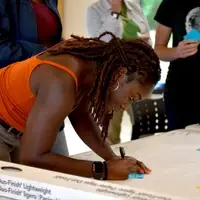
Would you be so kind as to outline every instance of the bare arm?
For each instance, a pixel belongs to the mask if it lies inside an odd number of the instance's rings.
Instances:
[[[102,140],[103,139],[100,135],[100,130],[98,126],[96,124],[93,119],[90,115],[88,111],[88,107],[89,103],[87,96],[76,109],[71,113],[70,118],[72,124],[77,133],[82,140],[97,154],[105,160],[110,160],[116,156],[110,147],[110,146],[106,140],[104,144],[103,145]]]
[[[41,83],[37,94],[36,101],[32,109],[28,118],[26,129],[22,137],[21,142],[21,156],[20,154],[21,163],[27,165],[51,170],[80,176],[91,177],[92,175],[92,162],[79,160],[74,159],[62,156],[56,154],[51,152],[52,147],[56,138],[59,127],[65,118],[71,111],[74,104],[75,98],[75,86],[74,81],[71,76],[67,74],[62,71],[56,74],[51,71],[49,74],[48,71],[45,75],[45,80]]]
[[[165,61],[172,61],[177,59],[178,57],[176,52],[176,48],[167,48],[168,44],[171,34],[171,28],[158,23],[156,30],[155,48],[155,50],[160,59],[160,60]]]
[[[158,24],[157,28],[156,33],[155,50],[161,60],[166,61],[171,61],[176,60],[180,58],[185,58],[193,55],[197,53],[199,44],[197,41],[193,40],[181,40],[177,46],[178,47],[170,48],[167,47],[168,43],[171,33],[171,28],[165,26],[160,24]]]

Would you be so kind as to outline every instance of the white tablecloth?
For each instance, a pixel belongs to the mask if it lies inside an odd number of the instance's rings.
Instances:
[[[119,146],[124,146],[127,155],[133,156],[142,161],[152,169],[152,173],[149,175],[145,175],[145,178],[141,180],[139,179],[135,179],[124,181],[116,181],[117,184],[126,185],[155,192],[172,195],[174,196],[178,196],[192,200],[200,200],[200,190],[195,187],[200,184],[200,154],[197,150],[200,146],[200,133],[192,132],[188,130],[178,130],[171,132],[157,135],[141,139],[118,145],[113,146],[114,151],[119,154]],[[100,160],[102,159],[92,152],[87,152],[78,155],[72,156],[75,158],[89,160]]]

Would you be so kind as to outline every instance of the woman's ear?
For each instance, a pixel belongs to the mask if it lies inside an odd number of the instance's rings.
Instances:
[[[111,87],[110,85],[111,91],[115,91],[115,89],[119,87],[119,86],[124,84],[124,80],[126,79],[127,69],[123,67],[120,67],[119,71],[116,76],[114,76],[112,81],[111,82]]]

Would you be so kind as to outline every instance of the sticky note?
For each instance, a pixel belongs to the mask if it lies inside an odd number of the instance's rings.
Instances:
[[[200,148],[199,147],[196,151],[200,152]]]
[[[200,32],[196,31],[198,30],[193,29],[188,33],[184,36],[185,41],[186,40],[195,40],[200,41]]]
[[[144,174],[132,173],[130,175],[129,173],[128,179],[143,179],[144,178]]]
[[[200,189],[200,185],[195,187],[198,189]]]

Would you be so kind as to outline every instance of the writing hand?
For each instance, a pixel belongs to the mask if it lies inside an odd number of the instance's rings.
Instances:
[[[107,161],[108,174],[107,179],[110,180],[124,180],[128,179],[129,174],[137,169],[136,168],[134,161],[130,159],[115,159],[113,160]]]
[[[138,160],[133,157],[124,156],[126,157],[123,159],[119,156],[114,156],[112,160],[122,160],[120,159],[125,160],[131,160],[132,166],[130,172],[131,173],[133,172],[145,174],[149,174],[151,173],[151,169],[150,169],[142,162]]]
[[[151,173],[151,169],[150,169],[142,162],[132,157],[126,157],[124,158],[129,159],[133,160],[133,161],[135,164],[136,171],[132,171],[135,172],[147,174],[150,174]]]

